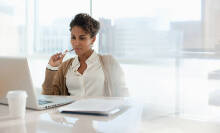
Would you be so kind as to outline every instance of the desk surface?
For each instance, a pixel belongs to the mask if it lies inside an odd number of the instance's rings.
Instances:
[[[135,103],[129,108],[123,110],[117,114],[112,116],[100,116],[72,114],[67,114],[59,113],[57,108],[41,111],[27,110],[26,115],[24,120],[16,119],[11,119],[8,115],[8,105],[0,105],[0,129],[1,133],[50,133],[48,132],[58,133],[62,132],[67,133],[104,133],[144,133],[148,132],[153,133],[193,133],[197,132],[202,133],[220,133],[220,122],[215,121],[205,121],[193,120],[185,119],[172,113],[162,114],[157,113],[147,108],[143,112],[144,104]]]

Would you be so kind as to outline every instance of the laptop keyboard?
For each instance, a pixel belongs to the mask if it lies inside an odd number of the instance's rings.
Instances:
[[[45,104],[52,103],[52,101],[45,100],[43,99],[39,99],[38,102],[39,105],[44,105]]]

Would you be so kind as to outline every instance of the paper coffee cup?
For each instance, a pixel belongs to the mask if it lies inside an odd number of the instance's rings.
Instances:
[[[26,91],[19,90],[15,90],[13,91],[9,91],[7,94],[9,109],[9,113],[11,117],[16,118],[23,118],[25,117],[26,105],[26,101],[27,95]]]

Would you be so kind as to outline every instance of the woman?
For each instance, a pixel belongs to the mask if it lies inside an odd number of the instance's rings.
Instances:
[[[85,96],[128,96],[128,90],[125,86],[124,75],[122,70],[118,62],[110,55],[100,55],[95,52],[92,47],[96,39],[96,36],[99,30],[100,26],[99,22],[94,19],[87,14],[80,13],[82,14],[77,14],[70,24],[71,38],[72,47],[75,51],[76,57],[69,59],[62,63],[65,53],[58,53],[52,56],[51,57],[48,64],[45,75],[45,80],[42,86],[43,88],[42,94],[49,95],[62,95]]]

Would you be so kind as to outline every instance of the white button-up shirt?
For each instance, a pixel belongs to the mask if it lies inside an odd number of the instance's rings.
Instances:
[[[90,57],[86,60],[87,67],[83,74],[82,74],[77,71],[80,66],[80,63],[78,59],[78,56],[75,57],[74,60],[71,65],[67,72],[66,77],[66,84],[70,95],[79,96],[104,96],[104,81],[105,79],[104,74],[99,57],[95,51],[94,51]]]

